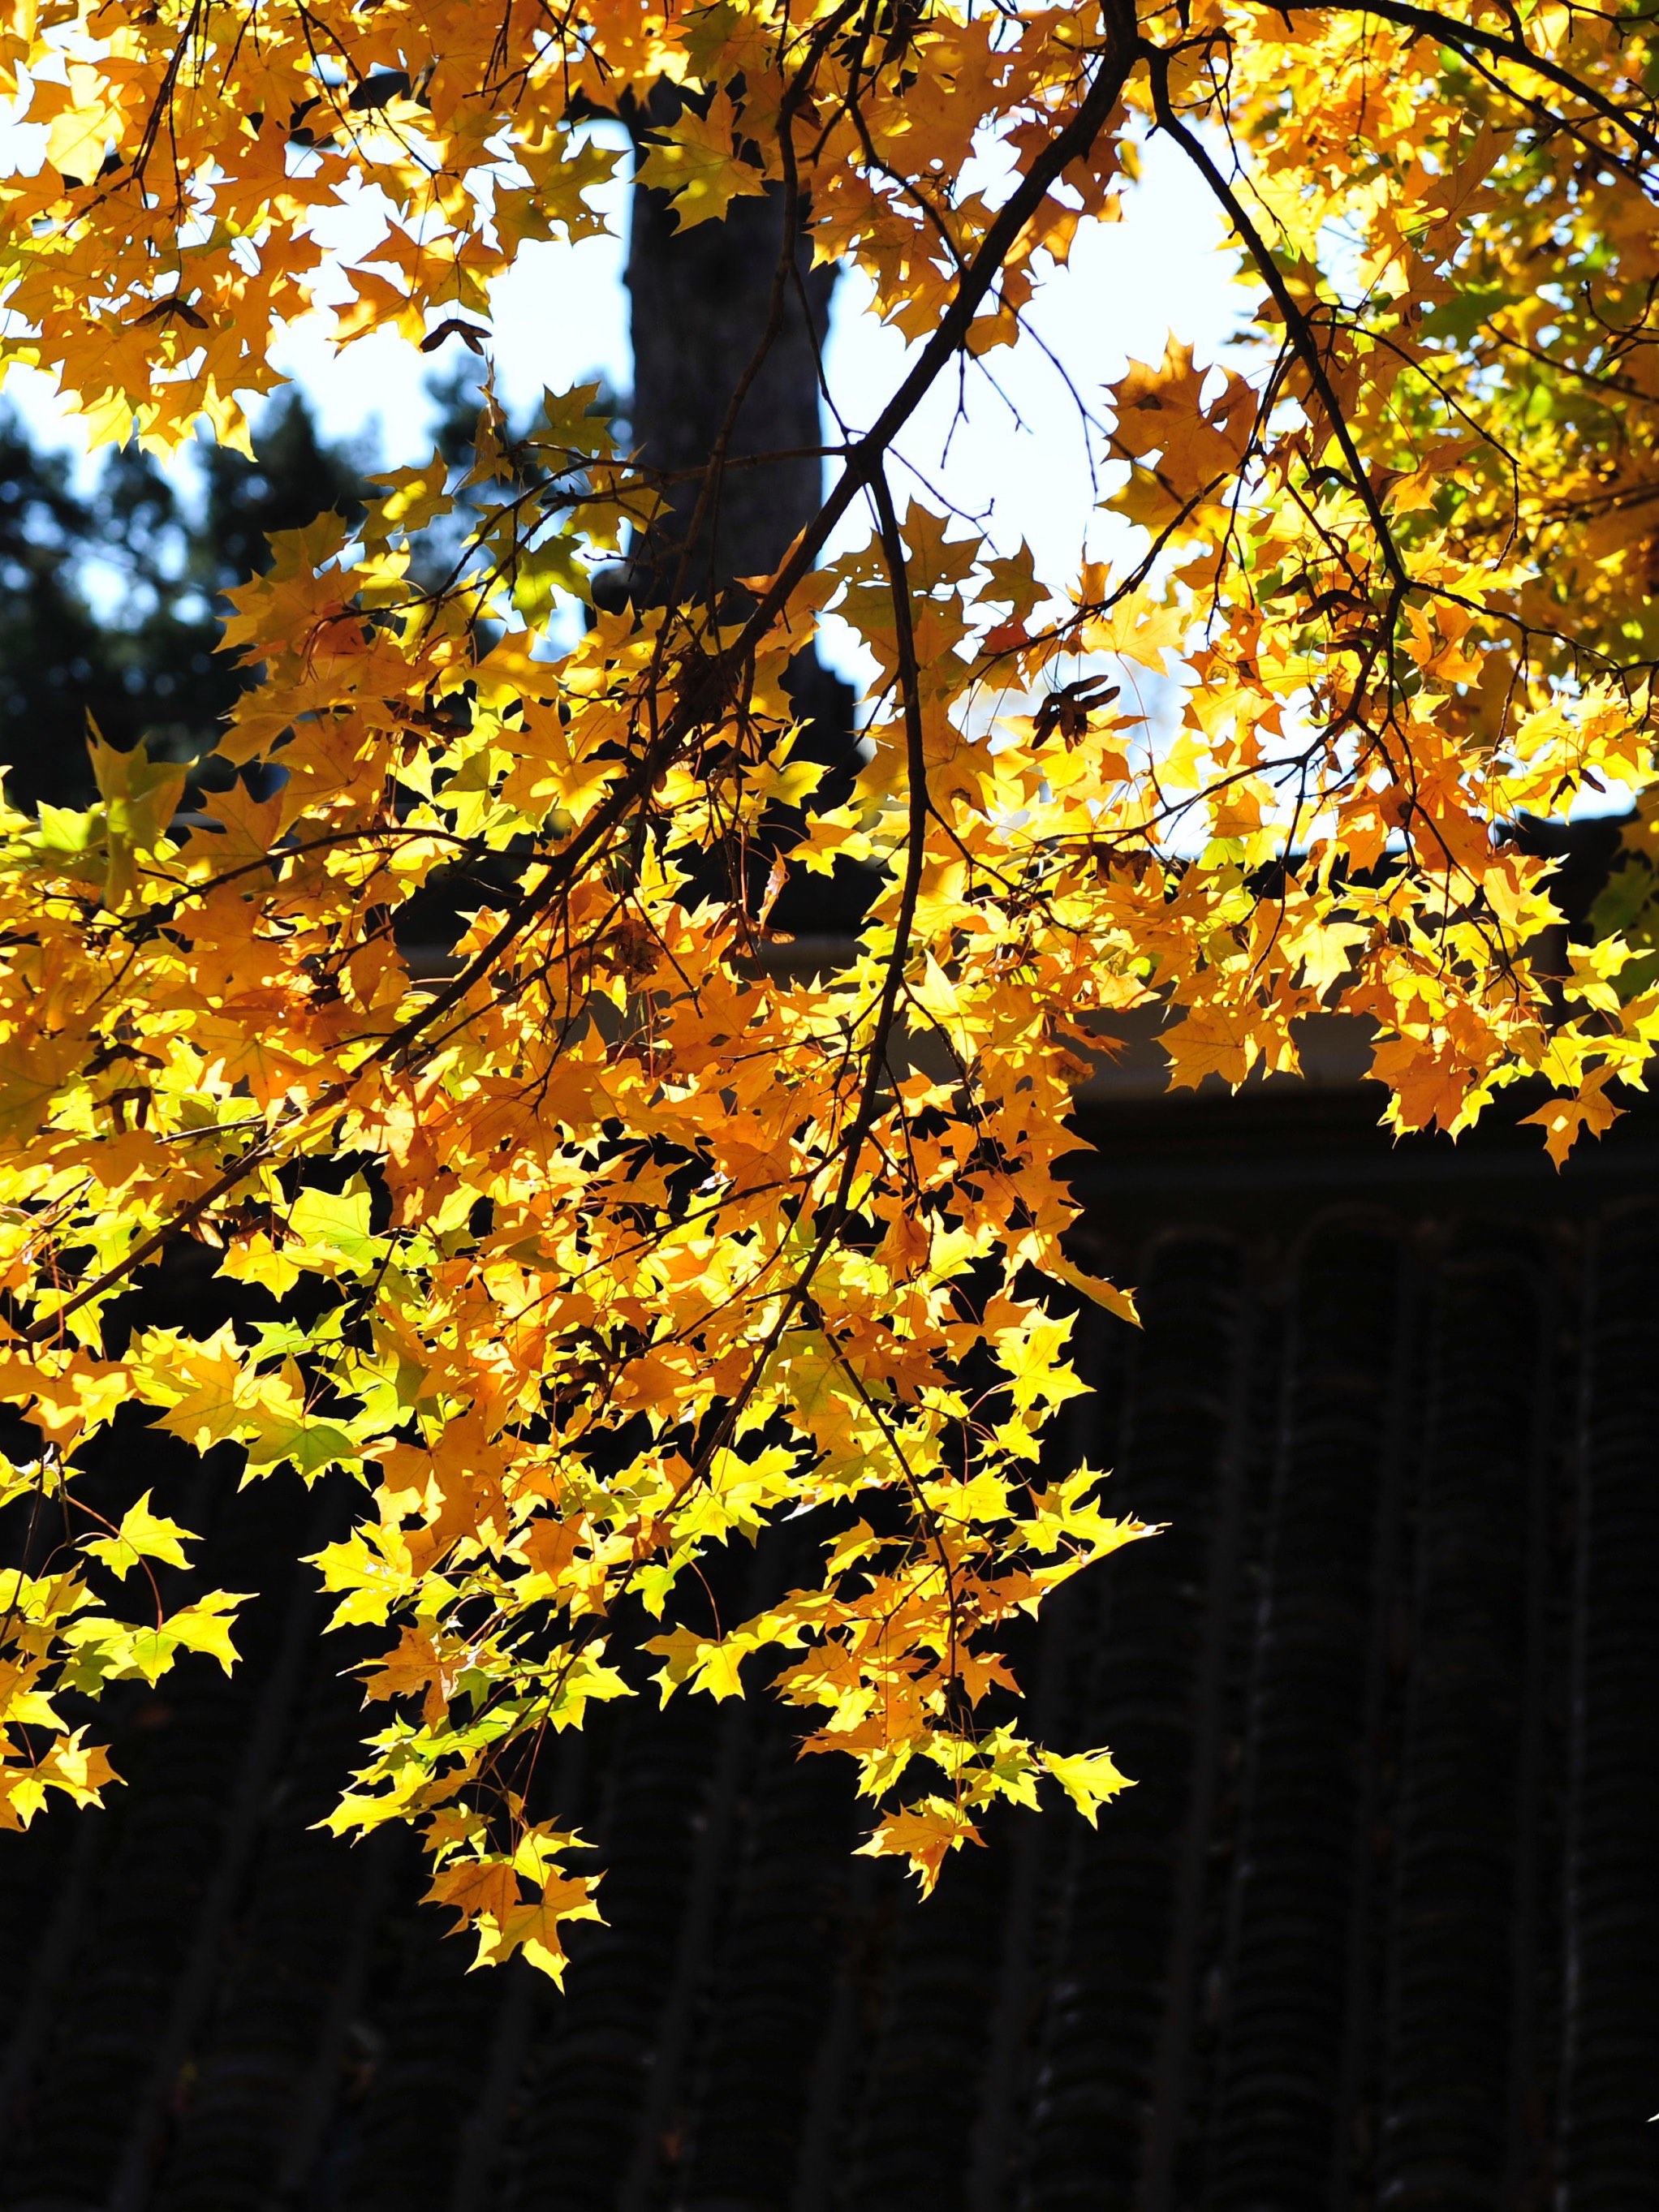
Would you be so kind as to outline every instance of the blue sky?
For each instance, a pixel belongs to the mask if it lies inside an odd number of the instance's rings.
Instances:
[[[985,361],[996,383],[971,368],[963,390],[967,417],[953,424],[959,392],[954,378],[938,387],[900,440],[898,482],[975,517],[1001,552],[1028,541],[1043,576],[1058,582],[1074,574],[1081,554],[1108,558],[1122,548],[1125,526],[1096,511],[1101,489],[1091,476],[1076,401],[1048,354],[1062,363],[1084,404],[1092,406],[1131,356],[1157,361],[1171,331],[1212,360],[1235,330],[1243,298],[1228,280],[1234,265],[1202,185],[1175,151],[1154,142],[1145,151],[1145,178],[1121,223],[1089,226],[1079,235],[1070,265],[1042,283],[1028,314],[1031,335]],[[621,283],[627,192],[620,184],[610,191],[611,234],[574,246],[530,245],[492,301],[497,384],[514,412],[530,406],[544,384],[559,389],[599,372],[622,390],[629,383],[625,290]],[[426,381],[467,357],[455,340],[438,356],[423,356],[392,332],[379,333],[336,354],[319,317],[284,336],[276,358],[309,396],[326,435],[368,439],[388,464],[426,459],[434,416]],[[842,414],[854,431],[873,417],[905,370],[908,351],[900,336],[878,324],[856,277],[837,286],[828,361],[829,384]],[[82,442],[44,375],[14,368],[4,391],[40,441],[74,449]],[[860,543],[868,533],[867,518],[849,515],[841,543]]]

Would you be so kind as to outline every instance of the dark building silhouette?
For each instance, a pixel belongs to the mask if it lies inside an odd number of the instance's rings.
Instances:
[[[564,1995],[520,1966],[468,1975],[469,1942],[446,1939],[401,1836],[349,1848],[317,1832],[361,1725],[346,1645],[322,1638],[313,1575],[296,1565],[350,1501],[276,1480],[238,1494],[227,1462],[191,1476],[217,1581],[261,1591],[233,1680],[204,1661],[117,1707],[122,1788],[101,1814],[58,1813],[0,1845],[0,2205],[14,2212],[1637,2212],[1659,2195],[1659,1124],[1633,1115],[1557,1178],[1525,1132],[1394,1146],[1370,1125],[1375,1097],[1340,1087],[1185,1102],[1110,1098],[1085,1109],[1098,1148],[1078,1169],[1100,1252],[1142,1288],[1143,1334],[1101,1317],[1085,1351],[1095,1382],[1062,1448],[1111,1466],[1114,1503],[1170,1525],[1070,1592],[1023,1661],[1039,1725],[1051,1741],[1111,1745],[1138,1784],[1089,1830],[1069,1809],[1008,1818],[920,1905],[897,1868],[850,1856],[858,1830],[838,1761],[796,1759],[792,1722],[768,1703],[635,1702],[562,1749],[552,1793],[604,1851],[608,1926],[580,1928]]]

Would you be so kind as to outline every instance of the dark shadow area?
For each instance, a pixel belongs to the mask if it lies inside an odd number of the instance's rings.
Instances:
[[[323,1637],[309,1552],[350,1500],[276,1478],[239,1493],[217,1461],[185,1480],[211,1533],[204,1572],[262,1595],[232,1681],[204,1662],[122,1708],[117,1759],[129,1779],[101,1814],[58,1814],[0,1847],[1,2203],[11,2212],[236,2212],[282,2206],[324,2212],[1348,2212],[1375,2205],[1629,2212],[1659,2196],[1659,1227],[1651,1112],[1636,1112],[1556,1177],[1528,1131],[1391,1144],[1364,1097],[1285,1094],[1094,1110],[1079,1172],[1092,1243],[1140,1288],[1144,1332],[1090,1314],[1085,1361],[1094,1384],[1056,1449],[1112,1468],[1112,1504],[1170,1525],[1064,1597],[1022,1658],[1039,1729],[1067,1747],[1109,1743],[1138,1785],[1089,1830],[1068,1809],[1007,1819],[919,1905],[896,1868],[860,1861],[846,1778],[830,1759],[798,1759],[790,1721],[768,1703],[633,1702],[561,1749],[548,1789],[604,1851],[607,1926],[581,1928],[563,1995],[525,1970],[467,1974],[470,1944],[444,1940],[402,1838],[350,1848],[316,1832],[361,1725],[346,1645]]]

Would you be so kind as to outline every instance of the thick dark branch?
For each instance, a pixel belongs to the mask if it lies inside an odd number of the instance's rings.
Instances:
[[[1353,13],[1382,18],[1462,50],[1476,49],[1525,69],[1583,101],[1598,116],[1625,134],[1650,158],[1659,161],[1659,136],[1574,72],[1534,52],[1517,38],[1502,35],[1432,9],[1411,4],[1411,0],[1354,0]],[[1294,11],[1274,6],[1272,12],[1281,15]]]

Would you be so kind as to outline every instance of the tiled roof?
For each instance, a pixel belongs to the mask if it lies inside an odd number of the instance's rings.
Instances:
[[[1087,1176],[1100,1242],[1142,1290],[1143,1335],[1103,1321],[1087,1350],[1100,1393],[1078,1406],[1067,1448],[1115,1466],[1114,1504],[1171,1524],[1059,1608],[1024,1668],[1050,1740],[1111,1746],[1139,1784],[1090,1830],[1069,1813],[1011,1817],[919,1906],[895,1869],[850,1857],[857,1830],[836,1762],[796,1759],[787,1718],[767,1705],[635,1704],[564,1750],[550,1791],[603,1847],[608,1927],[584,1929],[564,1996],[520,1968],[468,1975],[395,1838],[351,1850],[317,1832],[359,1718],[297,1553],[340,1504],[267,1482],[236,1497],[217,1474],[216,1579],[264,1592],[232,1682],[205,1665],[127,1707],[118,1748],[131,1783],[100,1815],[56,1815],[0,1845],[0,2205],[18,2212],[1633,2212],[1658,2203],[1659,1832],[1659,1212],[1645,1136],[1561,1181],[1498,1144],[1455,1182],[1411,1153],[1279,1109],[1232,1146],[1103,1123],[1106,1152]]]

